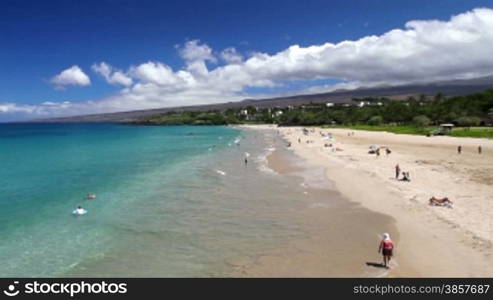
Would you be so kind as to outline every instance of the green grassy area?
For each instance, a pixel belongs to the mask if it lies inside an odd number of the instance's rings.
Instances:
[[[458,137],[467,137],[484,138],[488,138],[492,139],[493,137],[493,127],[474,127],[469,129],[465,128],[458,128],[454,129],[450,134],[447,135]]]
[[[425,135],[436,128],[430,127],[421,128],[413,126],[401,125],[403,126],[389,125],[351,125],[349,126],[323,126],[326,128],[345,128],[357,130],[379,131],[383,131],[390,132],[398,134],[406,134]]]
[[[407,125],[398,126],[396,125],[352,125],[350,126],[322,126],[325,128],[344,128],[357,130],[380,131],[384,131],[399,134],[405,134],[426,135],[432,131],[437,129],[439,127],[418,127]],[[454,128],[450,133],[446,134],[450,136],[461,137],[489,138],[493,138],[493,127],[472,127],[470,128]]]

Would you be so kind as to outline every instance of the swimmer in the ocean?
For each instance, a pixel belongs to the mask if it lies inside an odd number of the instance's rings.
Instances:
[[[83,214],[86,212],[81,206],[78,206],[76,210],[73,212],[76,214],[80,214],[78,215]]]

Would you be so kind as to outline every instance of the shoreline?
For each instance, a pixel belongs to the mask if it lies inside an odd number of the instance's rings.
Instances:
[[[395,226],[393,218],[367,209],[360,205],[347,199],[337,191],[327,185],[326,168],[308,164],[294,153],[286,149],[284,140],[271,131],[275,136],[276,141],[261,164],[273,172],[280,182],[289,182],[298,186],[289,188],[290,197],[297,200],[289,213],[290,225],[302,231],[303,235],[295,235],[279,244],[275,249],[256,251],[247,257],[240,258],[231,264],[232,270],[228,276],[237,277],[383,277],[388,275],[389,270],[380,267],[381,257],[377,252],[379,240],[378,234],[385,229],[394,234],[395,241],[400,239]],[[349,225],[345,220],[347,219],[354,220]],[[375,249],[370,253],[366,252],[368,248]],[[374,265],[368,267],[367,263]]]
[[[344,197],[372,211],[391,216],[395,219],[400,240],[396,244],[396,259],[399,265],[393,268],[387,276],[396,277],[462,277],[493,276],[493,268],[492,257],[488,254],[491,250],[491,220],[487,218],[493,211],[488,201],[492,194],[485,193],[492,187],[481,183],[488,180],[487,174],[477,180],[475,184],[464,189],[460,180],[466,181],[461,172],[458,180],[449,181],[450,171],[445,168],[435,171],[441,164],[434,165],[429,162],[423,167],[423,156],[435,157],[437,150],[439,155],[443,147],[454,149],[457,141],[450,137],[430,138],[414,136],[398,136],[383,132],[370,132],[342,129],[328,129],[312,128],[315,132],[305,136],[299,127],[277,127],[266,125],[244,127],[260,130],[265,129],[278,130],[280,136],[291,144],[290,150],[309,164],[327,168],[326,177]],[[433,195],[442,197],[440,188],[431,189],[429,185],[445,188],[446,195],[454,201],[455,209],[427,206],[427,199]],[[394,152],[388,157],[380,157],[380,162],[367,153],[369,141],[388,146]],[[392,178],[393,172],[392,166],[396,160],[404,163],[403,171],[410,171],[413,181],[409,183],[399,182]],[[329,152],[322,141],[319,131],[332,133],[337,138],[334,147],[338,147],[344,151]],[[464,164],[476,167],[471,160],[479,158],[472,156],[471,149],[476,139],[459,138],[464,147],[469,153],[463,155]],[[461,203],[461,193],[483,195],[472,207]],[[483,150],[490,153],[479,157],[487,162],[491,159],[492,142],[481,140]],[[471,222],[471,217],[463,218],[472,213],[477,223]],[[347,137],[347,132],[356,132],[355,137]],[[446,182],[456,185],[452,190]],[[431,178],[427,171],[436,173]],[[302,139],[303,143],[298,143],[298,138]],[[304,143],[308,139],[314,143]],[[370,248],[368,255],[372,255]]]

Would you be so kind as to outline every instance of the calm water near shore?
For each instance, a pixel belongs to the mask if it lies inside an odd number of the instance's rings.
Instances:
[[[0,255],[4,260],[0,272],[4,276],[206,276],[227,268],[228,259],[243,255],[247,250],[269,247],[289,235],[296,234],[296,230],[289,221],[275,215],[283,208],[291,208],[295,199],[279,191],[289,191],[290,185],[263,168],[268,141],[264,135],[249,133],[226,127],[141,127],[104,124],[6,124],[0,127],[0,152],[3,164],[0,173],[2,181],[0,207]],[[72,217],[71,212],[79,204],[88,210],[88,214],[80,217]],[[97,193],[96,200],[84,200],[86,193]],[[251,153],[249,166],[244,166],[245,151]],[[245,138],[236,147],[234,140],[241,135]]]
[[[1,276],[118,276],[123,277],[146,276],[164,277],[169,276],[201,277],[218,276],[238,276],[238,266],[244,270],[254,268],[251,263],[267,253],[272,253],[294,241],[304,241],[314,228],[306,219],[306,208],[323,209],[341,201],[336,194],[326,193],[312,201],[307,201],[307,186],[320,187],[326,182],[322,170],[313,170],[294,175],[277,173],[268,167],[267,158],[271,153],[283,153],[285,159],[296,161],[285,148],[285,143],[272,131],[240,130],[229,127],[144,127],[107,124],[0,124],[0,153],[3,164],[0,174],[2,180],[0,206],[0,254],[4,262],[0,268]],[[85,216],[74,217],[70,213],[78,204],[89,210]],[[84,200],[86,193],[97,193],[96,200]],[[244,163],[245,153],[249,153],[248,164]],[[292,170],[302,170],[301,164]],[[292,255],[288,252],[278,255]]]

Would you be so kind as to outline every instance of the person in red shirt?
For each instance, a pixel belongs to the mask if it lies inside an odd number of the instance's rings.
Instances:
[[[388,265],[390,262],[391,258],[393,254],[394,245],[388,233],[384,233],[382,241],[381,241],[379,246],[378,253],[382,252],[384,264],[384,266],[389,269]]]

